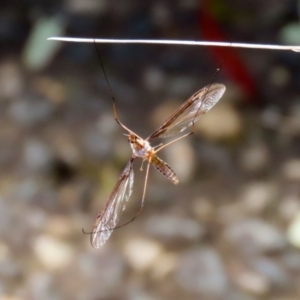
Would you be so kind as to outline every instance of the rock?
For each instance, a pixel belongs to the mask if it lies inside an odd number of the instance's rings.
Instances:
[[[55,79],[51,77],[45,76],[37,76],[32,82],[32,86],[34,91],[49,101],[55,106],[57,106],[61,105],[65,103],[67,98],[65,88],[62,82],[60,82]]]
[[[240,163],[243,169],[247,172],[259,172],[265,170],[266,170],[269,165],[270,161],[270,154],[266,144],[260,143],[254,145],[246,147],[246,149],[245,149],[241,152]]]
[[[25,144],[23,155],[25,164],[30,171],[34,171],[41,172],[45,170],[50,166],[52,160],[52,156],[47,146],[40,141],[35,139],[29,139]]]
[[[102,133],[98,132],[100,131],[94,127],[92,127],[87,129],[83,137],[83,144],[88,154],[89,155],[98,159],[100,158],[104,159],[105,157],[111,153],[112,145],[111,146],[112,140],[111,138],[105,138]]]
[[[21,267],[18,263],[17,261],[13,261],[10,259],[8,259],[1,262],[0,263],[0,275],[3,281],[12,281],[18,279],[22,275],[22,271]]]
[[[25,97],[12,103],[9,110],[10,117],[15,121],[16,121],[22,125],[31,126],[43,123],[50,117],[53,111],[52,104],[41,99],[32,99],[28,97]]]
[[[243,127],[241,118],[237,110],[231,104],[225,103],[218,103],[211,110],[196,123],[196,131],[206,138],[213,141],[217,141],[222,140],[222,141],[233,140],[237,139],[240,135],[242,131]]]
[[[281,217],[284,221],[285,222],[290,223],[297,215],[300,210],[300,196],[296,194],[298,193],[296,192],[293,192],[289,193],[285,193],[281,196],[279,204],[278,212],[279,212]]]
[[[175,267],[176,268],[178,261],[178,255],[174,253],[162,253],[155,261],[151,269],[151,277],[155,280],[160,280],[165,279],[167,275],[174,272]]]
[[[271,287],[278,289],[285,289],[290,287],[290,283],[292,278],[288,275],[281,265],[278,263],[273,259],[271,259],[263,257],[259,257],[252,260],[251,265],[256,272],[257,272],[266,278],[269,282]]]
[[[162,90],[165,84],[165,76],[163,72],[160,68],[156,68],[150,67],[152,68],[147,68],[144,73],[143,79],[145,88],[153,93],[154,92]]]
[[[184,240],[189,241],[196,241],[200,240],[204,236],[205,230],[203,226],[197,222],[189,218],[185,217],[169,215],[154,215],[148,219],[146,223],[146,228],[149,233],[155,237],[162,239],[164,241],[180,241]]]
[[[185,252],[180,259],[177,268],[175,276],[178,285],[189,293],[200,295],[204,295],[208,297],[221,297],[226,293],[228,286],[227,278],[220,258],[217,252],[211,248],[196,248]]]
[[[23,92],[23,86],[24,84],[20,69],[16,62],[10,61],[4,61],[0,66],[0,98],[9,99],[17,97]]]
[[[137,271],[141,272],[145,271],[151,267],[152,265],[162,252],[163,250],[159,243],[149,240],[145,239],[141,239],[135,238],[137,239],[130,239],[125,246],[124,253],[131,267]]]
[[[291,159],[284,163],[282,170],[283,176],[288,180],[300,182],[300,159]]]
[[[55,280],[54,275],[51,275],[45,272],[36,272],[38,273],[31,274],[28,279],[28,286],[26,290],[27,295],[28,296],[23,298],[28,299],[37,300],[41,299],[50,300],[55,300],[62,299],[61,290],[56,288],[57,286],[55,282]]]
[[[282,250],[287,244],[284,235],[277,230],[276,228],[265,222],[261,220],[257,219],[248,219],[233,224],[226,230],[225,234],[225,238],[231,243],[233,248],[238,249],[245,254],[251,254]]]
[[[276,198],[278,194],[278,190],[276,185],[272,183],[260,181],[258,182],[253,182],[248,184],[242,191],[240,198],[244,206],[248,212],[258,214],[262,213],[269,204]]]
[[[249,267],[245,262],[238,259],[234,257],[233,263],[230,264],[230,268],[229,272],[234,283],[242,290],[253,295],[257,296],[262,297],[266,295],[270,292],[270,288],[271,288],[269,280],[265,276],[254,270]]]
[[[48,235],[40,235],[34,240],[33,245],[33,249],[37,257],[44,267],[50,270],[62,269],[69,265],[73,261],[74,257],[74,250],[70,245]]]
[[[291,222],[288,228],[287,233],[287,237],[289,242],[294,246],[298,248],[300,248],[300,213],[298,212],[297,214]]]
[[[299,272],[300,270],[300,253],[294,250],[293,250],[286,253],[283,256],[283,262],[288,269],[293,271],[295,272]]]
[[[78,257],[77,264],[75,267],[73,277],[80,282],[83,281],[82,287],[78,286],[78,292],[82,295],[77,299],[97,299],[101,298],[110,299],[114,299],[114,296],[119,294],[120,289],[125,280],[124,276],[126,267],[125,260],[119,253],[110,248],[102,248],[96,251],[94,250],[88,245],[90,253],[85,252],[80,254]],[[67,276],[66,280],[70,291],[74,290],[74,281],[70,274],[67,271]],[[67,279],[71,276],[70,280]]]

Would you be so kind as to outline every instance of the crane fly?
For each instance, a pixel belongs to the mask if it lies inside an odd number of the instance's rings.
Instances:
[[[175,185],[179,182],[175,173],[168,165],[168,164],[158,157],[157,153],[167,146],[176,141],[194,133],[194,124],[200,116],[208,111],[219,101],[226,89],[224,85],[220,84],[211,84],[198,91],[187,100],[160,126],[149,136],[145,140],[132,131],[119,121],[117,115],[115,102],[113,97],[112,100],[114,117],[116,121],[127,133],[128,138],[132,151],[132,155],[121,175],[104,205],[104,207],[97,217],[92,231],[90,240],[93,247],[98,248],[106,242],[116,227],[125,208],[126,204],[130,197],[132,190],[134,181],[133,164],[136,158],[142,158],[143,161],[148,161],[141,203],[141,207],[137,215],[131,220],[123,225],[128,224],[140,214],[143,208],[148,178],[150,163],[169,180]],[[164,138],[174,136],[185,131],[188,127],[192,127],[191,131],[181,136],[166,144],[161,144],[155,147],[150,146],[150,140],[157,138]]]

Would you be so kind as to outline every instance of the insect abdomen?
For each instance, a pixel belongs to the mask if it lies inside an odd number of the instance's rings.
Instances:
[[[156,156],[151,157],[151,162],[157,169],[159,171],[167,178],[175,184],[177,184],[179,181],[174,171],[162,160],[155,155]]]

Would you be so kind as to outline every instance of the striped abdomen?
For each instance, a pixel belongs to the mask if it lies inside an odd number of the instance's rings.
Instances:
[[[159,171],[175,184],[177,184],[179,181],[174,171],[162,160],[155,155],[151,157],[151,162],[157,169]]]

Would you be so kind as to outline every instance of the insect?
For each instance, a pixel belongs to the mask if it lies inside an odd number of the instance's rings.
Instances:
[[[116,121],[127,133],[128,138],[132,151],[132,155],[121,175],[104,205],[104,207],[97,217],[91,235],[90,240],[93,247],[97,249],[103,245],[108,239],[117,225],[128,201],[132,191],[134,181],[133,164],[137,158],[142,158],[143,161],[148,161],[146,172],[140,211],[132,220],[124,224],[129,223],[139,215],[143,208],[149,172],[149,168],[151,164],[174,184],[178,184],[178,179],[174,171],[168,165],[168,164],[158,157],[157,153],[167,146],[176,141],[194,133],[194,124],[200,116],[208,111],[219,101],[226,89],[224,85],[220,84],[210,84],[194,94],[187,100],[160,126],[149,136],[145,140],[132,131],[119,121],[117,114],[115,101],[112,96],[113,115]],[[189,127],[193,127],[191,131],[182,135],[170,142],[153,147],[150,145],[150,141],[155,138],[162,138],[171,137],[183,132]]]

